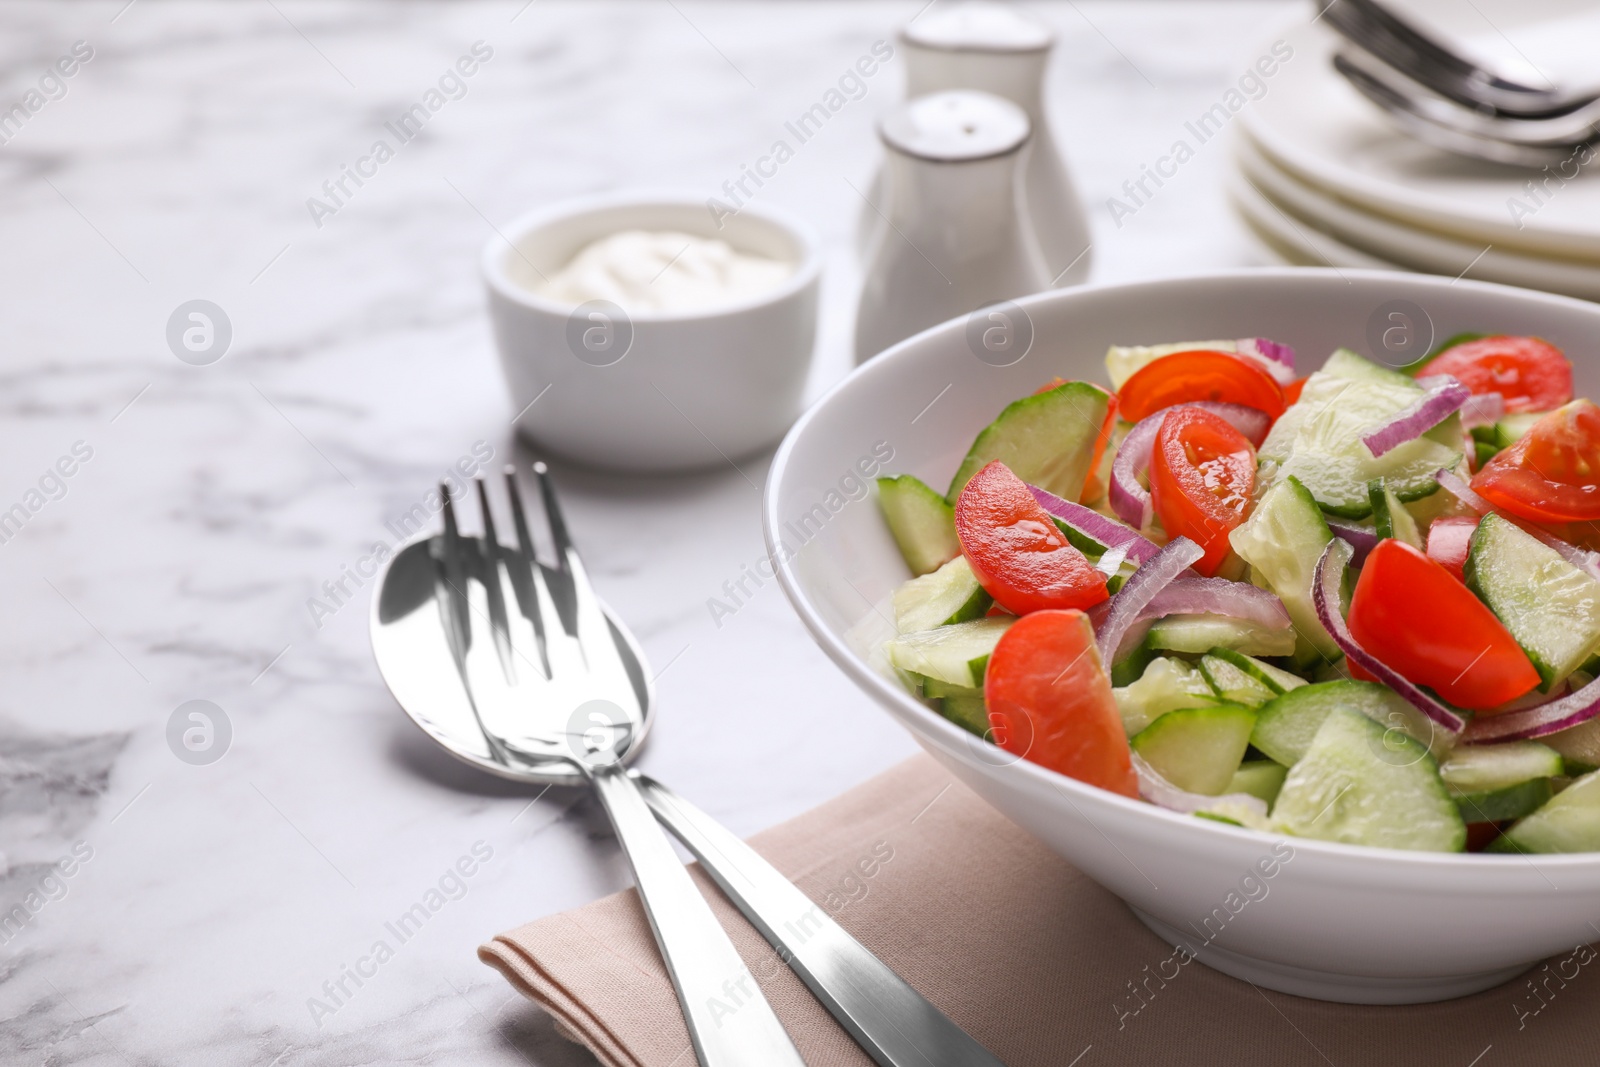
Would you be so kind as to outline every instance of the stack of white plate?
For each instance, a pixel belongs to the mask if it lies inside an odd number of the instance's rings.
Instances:
[[[1343,80],[1329,61],[1339,39],[1322,25],[1307,25],[1282,35],[1295,52],[1268,81],[1266,94],[1241,111],[1235,139],[1236,164],[1229,193],[1248,227],[1277,255],[1295,264],[1343,267],[1386,267],[1495,281],[1600,301],[1600,156],[1539,171],[1468,160],[1431,148],[1402,133]]]

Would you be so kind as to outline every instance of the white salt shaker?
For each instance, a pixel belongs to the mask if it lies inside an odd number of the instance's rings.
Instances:
[[[1006,4],[979,1],[929,9],[901,30],[908,98],[951,89],[977,89],[1009,99],[1027,113],[1034,135],[1023,178],[1026,212],[1054,286],[1075,285],[1088,279],[1091,255],[1087,218],[1060,153],[1053,140],[1044,107],[1044,80],[1055,37],[1048,27]],[[863,211],[857,244],[864,255],[883,219],[869,204]],[[881,198],[882,178],[874,186],[873,203]]]
[[[1026,113],[1012,102],[985,92],[959,90],[921,96],[897,106],[879,123],[886,157],[882,174],[882,223],[870,247],[856,323],[855,356],[859,364],[908,336],[953,317],[1047,288],[1051,279],[1021,205],[1021,175],[1032,130]]]

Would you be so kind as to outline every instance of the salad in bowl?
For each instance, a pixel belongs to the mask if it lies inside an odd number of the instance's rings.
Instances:
[[[882,515],[913,576],[892,594],[893,635],[881,657],[914,695],[989,746],[1092,786],[1192,816],[1296,838],[1423,852],[1562,853],[1600,851],[1600,470],[1600,405],[1573,395],[1572,369],[1562,350],[1536,337],[1494,333],[1453,337],[1408,367],[1383,366],[1342,347],[1309,368],[1291,347],[1263,338],[1109,347],[1103,381],[1050,380],[1004,407],[974,440],[944,489],[905,474],[877,479]]]

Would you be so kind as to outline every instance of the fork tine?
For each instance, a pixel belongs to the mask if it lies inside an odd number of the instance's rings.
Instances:
[[[460,661],[471,643],[471,629],[467,604],[465,550],[457,522],[453,503],[447,485],[441,481],[439,490],[443,503],[443,519],[444,529],[442,555],[439,559],[443,596],[441,603],[453,652]]]
[[[546,635],[544,601],[549,599],[547,589],[541,597],[541,588],[544,584],[538,570],[539,566],[519,487],[515,478],[515,468],[508,464],[503,471],[517,540],[519,566],[509,568],[522,613],[532,624],[544,674],[548,678],[552,675]]]
[[[600,607],[579,554],[568,533],[548,468],[542,461],[534,465],[544,502],[551,533],[569,585],[573,609],[574,633],[591,673],[603,667],[621,670],[621,658],[608,622]]]
[[[505,592],[502,582],[502,559],[505,553],[498,540],[484,478],[480,475],[474,479],[483,525],[481,548],[483,570],[482,579],[487,595],[490,623],[496,650],[508,683],[515,684],[515,672],[509,630]]]

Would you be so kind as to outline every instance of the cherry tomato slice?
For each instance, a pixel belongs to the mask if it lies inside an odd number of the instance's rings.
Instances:
[[[1082,492],[1079,499],[1080,503],[1089,504],[1103,496],[1106,487],[1099,476],[1102,462],[1113,434],[1118,415],[1118,399],[1115,393],[1109,395],[1107,412],[1097,437]]]
[[[1180,407],[1170,410],[1163,419],[1154,444],[1149,476],[1153,507],[1169,537],[1186,536],[1206,552],[1193,569],[1204,575],[1214,575],[1230,550],[1229,533],[1243,522],[1254,484],[1256,460],[1254,451],[1245,436],[1217,414],[1193,407]]]
[[[1426,554],[1442,565],[1456,578],[1464,582],[1464,567],[1469,551],[1471,536],[1478,524],[1478,519],[1467,517],[1441,517],[1433,521],[1427,533]]]
[[[981,586],[1002,606],[1016,615],[1045,609],[1086,608],[1107,599],[1106,576],[1091,566],[1082,552],[1072,546],[1018,477],[998,459],[980,470],[960,492],[955,507],[955,525],[962,550]]]
[[[1118,392],[1123,418],[1134,423],[1166,407],[1202,400],[1235,403],[1257,408],[1275,419],[1283,412],[1285,405],[1282,388],[1264,369],[1235,355],[1211,350],[1196,350],[1162,357],[1135,372]]]
[[[1441,564],[1401,541],[1387,538],[1369,553],[1357,581],[1348,617],[1351,634],[1367,650],[1414,683],[1430,687],[1446,701],[1458,707],[1476,710],[1492,708],[1530,692],[1540,681],[1533,664],[1491,611]]]
[[[1498,392],[1503,396],[1509,412],[1547,412],[1572,400],[1572,367],[1561,350],[1537,338],[1505,335],[1488,337],[1451,346],[1417,370],[1418,376],[1446,374],[1456,377],[1475,394]]]
[[[1046,610],[1029,614],[1011,626],[1001,637],[987,664],[984,687],[992,740],[1003,749],[1063,775],[1130,797],[1139,796],[1127,736],[1095,644],[1092,627],[1086,615],[1078,610]]]
[[[1523,437],[1488,461],[1472,479],[1472,488],[1495,505],[1519,517],[1547,523],[1582,522],[1600,519],[1600,408],[1587,399],[1575,401],[1541,418]]]

